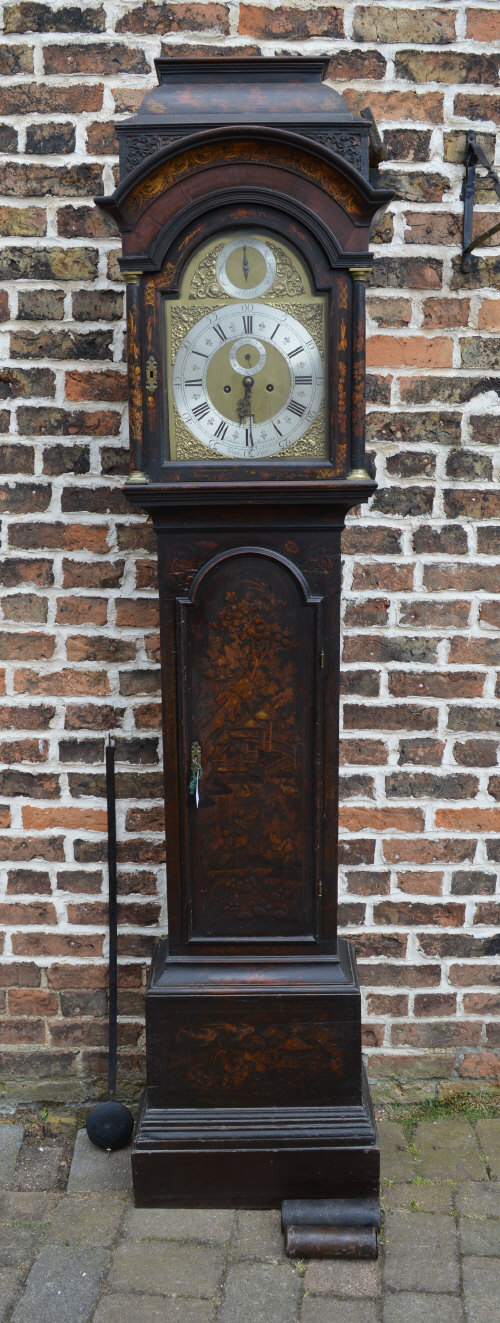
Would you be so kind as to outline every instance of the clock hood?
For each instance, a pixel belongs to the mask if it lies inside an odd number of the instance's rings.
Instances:
[[[172,141],[210,128],[251,124],[286,129],[321,143],[343,156],[367,179],[370,121],[349,111],[341,95],[325,79],[332,61],[324,57],[259,57],[215,56],[208,58],[162,58],[155,61],[159,86],[146,94],[135,117],[117,125],[120,144],[120,169],[122,178],[145,158]]]

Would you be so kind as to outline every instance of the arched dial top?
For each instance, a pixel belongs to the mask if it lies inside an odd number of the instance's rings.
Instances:
[[[166,301],[167,379],[169,391],[169,449],[165,458],[249,461],[289,456],[291,451],[298,458],[326,455],[325,396],[325,299],[313,291],[305,264],[291,246],[270,234],[249,230],[224,232],[197,251],[185,270],[179,301]]]

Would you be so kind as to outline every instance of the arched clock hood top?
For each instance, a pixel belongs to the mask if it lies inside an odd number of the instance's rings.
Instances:
[[[251,57],[216,56],[208,58],[162,58],[155,62],[159,86],[147,92],[136,116],[117,125],[120,144],[120,174],[121,180],[147,157],[177,139],[211,128],[250,124],[285,129],[300,134],[334,150],[368,179],[368,151],[369,121],[350,112],[339,93],[324,80],[331,61],[323,57]]]

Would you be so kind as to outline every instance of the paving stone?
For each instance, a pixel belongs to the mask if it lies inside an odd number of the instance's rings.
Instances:
[[[334,1300],[316,1296],[312,1296],[304,1298],[301,1317],[302,1323],[379,1323],[380,1317],[380,1304],[374,1301],[366,1300]]]
[[[12,1267],[0,1270],[0,1323],[6,1323],[6,1320],[10,1318],[12,1308],[22,1288],[24,1279],[24,1273],[20,1270]]]
[[[26,1192],[10,1191],[8,1192],[0,1192],[0,1221],[7,1222],[15,1222],[19,1225],[29,1227],[33,1225],[38,1226],[44,1231],[49,1225],[51,1215],[61,1199],[61,1194],[53,1192]]]
[[[184,1241],[189,1240],[224,1243],[231,1237],[234,1219],[234,1210],[218,1209],[139,1209],[133,1208],[128,1211],[124,1225],[125,1234],[137,1239],[160,1239]]]
[[[421,1291],[423,1287],[431,1291],[453,1293],[459,1290],[458,1248],[455,1224],[452,1216],[441,1214],[402,1212],[390,1212],[385,1219],[385,1285],[394,1290]]]
[[[484,1179],[485,1167],[481,1160],[475,1135],[468,1123],[460,1120],[437,1120],[439,1121],[421,1123],[416,1129],[415,1144],[421,1155],[419,1167],[421,1176],[437,1180],[444,1179],[459,1181],[466,1179]]]
[[[456,1202],[459,1213],[471,1217],[480,1217],[500,1218],[500,1186],[493,1182],[483,1181],[482,1183],[474,1182],[465,1182],[457,1186],[456,1195]]]
[[[392,1179],[401,1182],[410,1181],[415,1174],[414,1164],[401,1126],[394,1122],[382,1120],[378,1124],[378,1130],[381,1153],[381,1169],[383,1180]]]
[[[102,1297],[93,1318],[93,1323],[143,1323],[146,1319],[148,1323],[214,1323],[216,1306],[215,1302],[168,1298],[149,1295],[133,1295],[115,1294]]]
[[[224,1254],[221,1248],[211,1248],[195,1244],[183,1245],[175,1242],[148,1241],[147,1249],[143,1241],[134,1241],[129,1238],[120,1244],[113,1255],[108,1282],[115,1288],[162,1294],[178,1294],[196,1298],[212,1298],[220,1287],[224,1263]]]
[[[34,1228],[28,1229],[16,1226],[0,1227],[0,1268],[25,1264],[30,1264],[35,1254],[42,1232]]]
[[[500,1178],[500,1118],[479,1121],[477,1125],[477,1130],[481,1151],[486,1155],[491,1173],[496,1178]]]
[[[126,1190],[132,1187],[130,1147],[108,1153],[94,1146],[90,1141],[85,1129],[80,1129],[77,1134],[67,1188],[69,1193],[118,1190]]]
[[[66,1247],[58,1245],[43,1247],[28,1277],[25,1290],[12,1315],[12,1323],[87,1323],[95,1307],[103,1274],[108,1260],[108,1251],[104,1249]]]
[[[21,1125],[0,1123],[0,1188],[4,1188],[10,1184],[15,1170],[18,1154],[22,1144],[24,1135],[24,1127]]]
[[[297,1271],[290,1263],[274,1264],[242,1262],[229,1268],[225,1290],[225,1297],[219,1313],[219,1323],[284,1323],[295,1323],[297,1315],[300,1281]]]
[[[500,1286],[500,1260],[477,1257],[463,1258],[463,1281],[466,1323],[496,1323],[500,1316],[499,1308]]]
[[[104,1191],[97,1195],[69,1195],[62,1198],[53,1214],[47,1234],[46,1240],[51,1243],[55,1242],[68,1245],[111,1246],[125,1211],[126,1205],[123,1199]]]
[[[456,1296],[439,1295],[438,1299],[433,1295],[399,1293],[385,1298],[383,1312],[383,1323],[431,1323],[463,1323],[463,1310],[461,1300]]]
[[[383,1190],[382,1203],[385,1210],[404,1209],[410,1211],[447,1212],[452,1211],[453,1197],[453,1192],[451,1184],[437,1183],[406,1183],[402,1184],[389,1185]]]
[[[60,1189],[66,1184],[68,1149],[67,1144],[59,1144],[45,1141],[40,1145],[23,1143],[19,1153],[15,1174],[11,1182],[12,1188],[21,1191],[47,1191]]]
[[[461,1252],[466,1255],[491,1256],[500,1256],[500,1227],[497,1219],[483,1217],[477,1218],[461,1218],[459,1222],[459,1231]]]
[[[379,1294],[381,1287],[381,1276],[380,1261],[371,1261],[317,1260],[309,1262],[306,1270],[304,1282],[306,1291],[318,1294],[330,1294],[352,1297],[374,1297]]]
[[[262,1260],[269,1259],[281,1261],[286,1261],[280,1213],[274,1210],[256,1211],[241,1210],[236,1213],[236,1227],[235,1236],[231,1249],[232,1256],[236,1259],[255,1258]]]

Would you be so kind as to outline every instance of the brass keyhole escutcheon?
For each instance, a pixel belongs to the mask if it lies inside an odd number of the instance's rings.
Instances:
[[[146,384],[148,392],[153,393],[156,391],[158,383],[158,372],[156,359],[151,354],[146,363]]]

